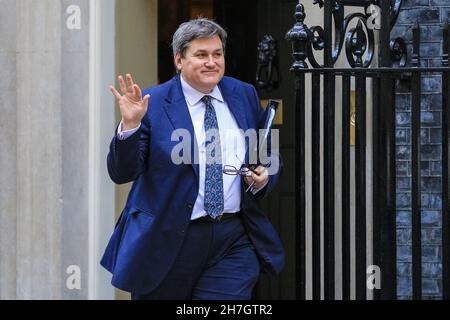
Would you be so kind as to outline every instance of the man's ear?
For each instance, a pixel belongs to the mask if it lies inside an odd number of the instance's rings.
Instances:
[[[181,61],[181,57],[180,53],[177,53],[174,58],[174,64],[177,70],[177,71],[181,71],[182,65]]]

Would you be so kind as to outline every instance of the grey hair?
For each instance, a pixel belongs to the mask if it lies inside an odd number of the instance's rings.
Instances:
[[[221,40],[224,53],[225,50],[227,35],[226,31],[218,24],[210,19],[204,18],[198,18],[181,24],[178,28],[174,34],[173,38],[172,43],[173,52],[174,56],[179,53],[183,57],[185,56],[185,52],[189,46],[190,42],[196,39],[201,38],[210,38],[218,35]]]

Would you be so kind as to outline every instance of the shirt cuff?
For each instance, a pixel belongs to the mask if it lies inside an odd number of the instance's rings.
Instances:
[[[117,132],[117,138],[120,140],[124,140],[131,136],[132,135],[139,130],[139,129],[141,125],[140,123],[139,126],[133,129],[128,130],[124,131],[122,131],[122,127],[123,125],[122,121],[121,121],[118,127]]]
[[[256,195],[256,194],[267,186],[269,180],[267,180],[265,184],[262,186],[258,188],[253,187],[249,190],[254,194],[252,195]]]

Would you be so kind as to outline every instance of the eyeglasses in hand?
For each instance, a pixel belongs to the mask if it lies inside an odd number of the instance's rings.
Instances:
[[[225,165],[223,168],[223,173],[229,175],[234,175],[247,176],[251,176],[252,172],[257,174],[257,172],[252,168],[247,166],[243,166],[239,169],[238,170],[235,166],[229,165]],[[255,185],[256,181],[253,181],[245,191],[246,192],[247,192],[252,189],[253,186]]]
[[[223,173],[229,175],[230,175],[251,176],[251,172],[250,168],[244,166],[239,169],[238,170],[235,166],[229,165],[225,165],[223,168]]]

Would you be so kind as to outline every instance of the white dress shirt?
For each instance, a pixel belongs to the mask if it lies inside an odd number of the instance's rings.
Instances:
[[[218,123],[222,154],[222,161],[223,165],[231,165],[239,169],[245,156],[245,141],[244,136],[220,91],[217,84],[209,95],[216,113]],[[204,119],[206,107],[201,100],[205,94],[198,91],[188,84],[180,74],[181,84],[193,125],[198,147],[199,155],[199,192],[193,208],[191,219],[193,220],[207,215],[204,206],[205,177],[206,159]],[[241,177],[237,175],[229,175],[223,174],[224,208],[224,212],[229,213],[234,213],[240,211],[241,195]],[[137,131],[140,127],[125,131],[122,131],[122,122],[118,128],[117,134],[119,139],[123,140],[127,138]],[[265,185],[260,188],[251,191],[255,194],[266,186]]]

